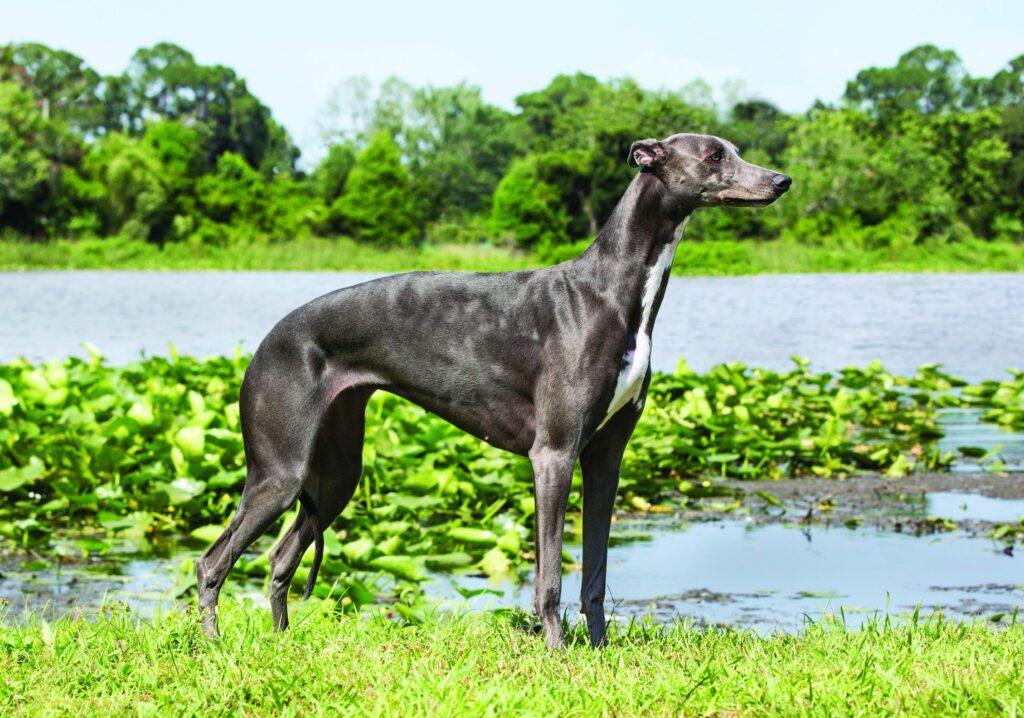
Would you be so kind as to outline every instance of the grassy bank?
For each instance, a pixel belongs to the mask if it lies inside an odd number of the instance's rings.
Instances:
[[[825,624],[810,626],[802,635],[761,637],[746,631],[694,630],[679,625],[660,632],[635,626],[612,629],[610,647],[602,652],[585,647],[582,626],[570,631],[568,651],[549,655],[538,637],[520,629],[517,616],[466,617],[411,626],[382,618],[336,617],[316,602],[305,604],[293,629],[281,637],[271,634],[269,613],[227,605],[223,613],[224,637],[215,644],[201,638],[191,617],[175,613],[137,624],[124,615],[92,621],[77,618],[0,627],[0,714],[41,715],[56,711],[71,715],[312,715],[329,714],[386,716],[437,715],[653,716],[682,715],[1019,715],[1024,706],[1019,680],[1024,668],[1024,627],[947,623],[937,619],[888,627],[881,619],[856,632]]]
[[[0,270],[73,269],[194,270],[336,270],[392,272],[427,269],[471,271],[503,271],[536,267],[574,256],[588,244],[581,242],[542,256],[482,245],[441,245],[418,248],[377,248],[345,239],[308,238],[276,243],[241,244],[222,247],[186,243],[168,244],[163,249],[151,244],[113,239],[35,243],[8,240],[0,241]],[[971,241],[954,244],[901,245],[876,249],[808,246],[792,242],[721,241],[685,242],[678,249],[673,272],[680,275],[741,275],[767,273],[1024,271],[1024,244]]]

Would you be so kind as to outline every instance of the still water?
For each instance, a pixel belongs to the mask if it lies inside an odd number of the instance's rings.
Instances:
[[[617,544],[610,547],[606,612],[620,620],[649,617],[662,622],[688,617],[699,624],[748,626],[763,631],[798,629],[806,620],[844,613],[848,626],[878,615],[904,616],[920,606],[923,616],[938,610],[951,617],[986,617],[1009,614],[1024,604],[1024,557],[1004,554],[1001,544],[985,539],[969,538],[960,532],[919,537],[871,528],[801,528],[779,524],[757,525],[731,520],[664,527],[651,533],[650,540]],[[106,600],[124,601],[142,616],[175,606],[175,585],[182,577],[181,560],[198,554],[190,549],[167,558],[115,557],[93,565],[33,568],[30,564],[1,566],[0,599],[15,616],[30,608],[45,608],[59,614],[78,608],[90,614]],[[483,609],[517,606],[529,610],[532,598],[531,574],[524,583],[507,580],[496,583],[480,575],[437,575],[424,589],[441,607]],[[930,507],[962,515],[977,501],[977,515],[1011,515],[1021,510],[1020,502],[953,494],[936,496]],[[573,570],[563,577],[563,608],[575,621],[582,574]],[[225,593],[267,606],[266,591],[260,581],[227,589]],[[581,547],[573,544],[566,548],[578,563]],[[457,591],[485,591],[465,601]],[[612,531],[617,532],[631,527],[622,523]]]
[[[1024,367],[1024,274],[918,274],[772,275],[724,278],[674,278],[670,281],[655,333],[653,363],[655,370],[672,370],[681,356],[699,371],[723,361],[742,361],[751,365],[781,369],[789,367],[791,354],[812,358],[814,369],[825,370],[881,359],[892,372],[909,373],[924,362],[942,362],[948,371],[972,381],[1003,377],[1006,369]],[[74,272],[0,273],[0,362],[20,355],[36,361],[82,352],[81,343],[90,340],[116,364],[137,357],[140,351],[162,355],[171,341],[183,352],[201,356],[230,353],[238,343],[251,352],[277,320],[297,306],[324,293],[381,275],[356,273],[192,272]]]
[[[607,611],[622,618],[649,616],[665,622],[682,616],[703,624],[745,625],[761,629],[795,630],[807,619],[845,612],[848,625],[857,625],[866,617],[889,614],[899,616],[921,607],[923,615],[940,610],[948,615],[964,617],[1010,613],[1024,602],[1024,558],[1005,555],[996,543],[948,533],[924,538],[867,528],[815,528],[806,530],[784,525],[748,525],[739,520],[698,523],[681,530],[657,532],[650,540],[611,547],[609,554]],[[475,608],[517,606],[529,610],[533,587],[506,583],[498,585],[501,596],[485,594],[470,599]],[[582,575],[575,571],[563,579],[563,600],[572,613],[577,610]],[[484,588],[490,586],[486,578],[459,580],[462,588]],[[432,590],[444,595],[459,595],[441,584]],[[578,547],[568,547],[577,562],[582,554]]]

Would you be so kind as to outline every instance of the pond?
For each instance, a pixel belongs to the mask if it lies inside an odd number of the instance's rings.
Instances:
[[[818,371],[881,360],[893,373],[910,374],[923,362],[941,362],[949,372],[971,381],[1004,377],[1006,369],[1024,365],[1024,274],[919,274],[773,275],[721,278],[672,278],[665,296],[654,341],[653,365],[656,370],[671,371],[682,356],[699,372],[726,360],[777,369],[789,368],[791,354],[809,357]],[[183,354],[230,354],[238,343],[251,352],[275,322],[296,306],[328,291],[379,276],[357,273],[193,272],[79,271],[63,272],[0,273],[0,361],[23,355],[35,362],[82,352],[81,343],[90,340],[117,364],[135,358],[140,351],[162,355],[172,341]]]
[[[1010,613],[1024,600],[1024,560],[1003,554],[1001,545],[953,534],[919,537],[872,528],[801,528],[783,525],[749,525],[737,520],[697,523],[684,529],[655,533],[650,541],[632,542],[609,549],[608,607],[621,619],[650,616],[660,621],[691,617],[698,625],[740,625],[765,630],[796,630],[807,620],[844,611],[848,625],[856,625],[871,615],[903,615],[920,606],[924,615],[937,610],[960,617]],[[475,607],[518,606],[528,610],[532,599],[530,586],[501,585],[502,596],[483,595],[470,599]],[[563,598],[575,613],[582,574],[568,573],[563,582]],[[461,580],[462,588],[487,588],[487,579]],[[579,561],[580,550],[571,546],[570,553]]]

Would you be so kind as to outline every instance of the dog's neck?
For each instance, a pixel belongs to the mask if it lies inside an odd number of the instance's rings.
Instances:
[[[608,334],[619,362],[613,395],[598,429],[629,402],[642,406],[644,381],[650,366],[654,323],[666,288],[675,251],[689,213],[669,206],[669,198],[658,178],[642,172],[632,182],[594,243],[577,261],[586,278],[611,305],[620,318],[625,332],[617,338],[622,343],[616,347],[614,334]]]
[[[673,205],[659,178],[648,172],[641,172],[634,178],[596,239],[579,260],[584,270],[601,283],[603,291],[610,292],[629,314],[636,315],[645,296],[651,292],[650,282],[653,274],[667,261],[670,266],[683,227],[693,210]],[[648,328],[652,325],[667,279],[667,271],[664,277],[659,276]],[[637,317],[632,315],[630,323],[635,326]]]

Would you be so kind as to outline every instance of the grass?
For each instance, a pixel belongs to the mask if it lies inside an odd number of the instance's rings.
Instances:
[[[49,624],[37,617],[24,624],[0,624],[0,712],[4,715],[321,715],[425,716],[432,715],[654,716],[673,715],[1019,715],[1024,708],[1020,677],[1024,671],[1024,626],[945,622],[939,617],[893,625],[880,618],[855,631],[827,622],[809,625],[802,634],[761,637],[753,632],[672,626],[662,630],[637,624],[614,628],[606,651],[586,648],[583,627],[571,629],[566,652],[548,653],[540,637],[520,629],[524,617],[506,614],[456,617],[412,626],[382,617],[335,616],[315,600],[301,605],[297,622],[287,634],[273,635],[267,611],[224,602],[222,640],[211,643],[202,638],[191,615],[172,612],[141,623],[122,613],[93,620],[66,617]]]
[[[65,239],[41,244],[7,240],[0,241],[0,270],[67,269],[195,270],[281,270],[394,272],[427,269],[471,271],[504,271],[522,269],[537,265],[537,260],[526,254],[492,247],[473,245],[444,245],[420,248],[376,248],[347,239],[306,238],[274,243],[263,242],[220,247],[187,243],[168,244],[162,249],[153,244],[115,239],[70,241]]]
[[[545,257],[492,246],[448,244],[411,248],[375,248],[347,239],[306,238],[274,243],[262,242],[221,247],[184,243],[168,244],[162,249],[150,244],[113,238],[74,241],[64,240],[43,243],[0,239],[0,270],[69,269],[192,270],[334,270],[392,272],[428,269],[471,271],[505,271],[534,267],[574,256],[586,246],[586,241],[563,247]],[[678,249],[673,272],[679,275],[741,275],[771,273],[1024,271],[1024,243],[968,241],[951,244],[927,243],[916,245],[900,244],[884,248],[811,246],[787,241],[772,242],[719,240],[682,243]]]

